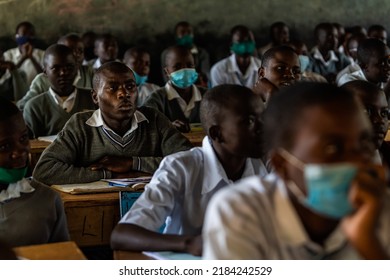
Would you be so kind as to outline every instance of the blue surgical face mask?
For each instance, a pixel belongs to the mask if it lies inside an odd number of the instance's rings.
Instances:
[[[0,182],[9,184],[14,183],[21,180],[26,175],[27,171],[27,165],[26,167],[17,169],[14,169],[0,168]]]
[[[29,42],[31,43],[33,40],[33,38],[26,36],[17,36],[16,38],[16,42],[18,46],[24,45],[25,44]]]
[[[237,42],[232,44],[231,49],[232,52],[238,55],[253,55],[253,54],[255,50],[256,46],[254,41],[247,41],[245,42],[240,42],[242,43]]]
[[[187,88],[193,85],[197,79],[198,78],[198,74],[195,69],[191,68],[186,68],[173,72],[169,75],[170,77],[171,82],[176,86],[180,88]]]
[[[285,150],[281,150],[280,153],[290,163],[300,169],[303,170],[307,194],[306,197],[296,184],[292,181],[288,182],[289,188],[303,205],[307,208],[316,213],[323,216],[334,219],[340,219],[353,212],[354,209],[348,198],[349,191],[351,184],[357,173],[357,166],[350,163],[316,164],[305,164]]]
[[[299,59],[301,68],[301,72],[307,71],[306,70],[308,67],[310,63],[310,60],[308,56],[304,55],[299,55]]]
[[[133,70],[134,77],[135,75],[136,84],[137,86],[145,84],[147,81],[148,77],[147,75],[145,76],[141,76],[134,71]]]
[[[183,46],[189,48],[193,46],[193,35],[189,34],[180,37],[176,37],[176,44],[180,46]]]

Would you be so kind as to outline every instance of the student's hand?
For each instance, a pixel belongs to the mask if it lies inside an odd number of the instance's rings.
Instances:
[[[253,88],[253,90],[255,93],[260,95],[264,102],[267,102],[272,94],[276,92],[278,88],[271,82],[268,79],[264,78],[260,78],[262,79],[258,79]]]
[[[0,59],[0,71],[4,71],[8,69],[10,71],[14,70],[15,68],[15,64],[9,61],[1,61]]]
[[[202,256],[202,245],[203,247],[202,236],[200,235],[192,237],[191,237],[187,240],[186,244],[186,248],[185,250],[186,252],[195,256]]]
[[[187,123],[180,120],[176,120],[171,123],[179,130],[179,131],[183,133],[187,133],[190,132],[190,125]]]
[[[91,165],[90,166],[91,170],[96,171],[94,170],[99,170],[104,169],[110,171],[114,173],[128,173],[132,170],[133,164],[133,162],[131,158],[122,157],[110,156],[105,156],[97,162]]]
[[[385,175],[384,168],[371,165],[359,171],[351,187],[349,195],[350,201],[355,209],[355,212],[343,219],[342,226],[344,232],[351,245],[366,259],[378,259],[387,258],[385,253],[376,234],[376,232],[378,221],[382,208],[382,200],[386,190]]]
[[[30,43],[26,43],[21,46],[21,50],[22,56],[27,58],[31,58],[33,53],[33,47]]]

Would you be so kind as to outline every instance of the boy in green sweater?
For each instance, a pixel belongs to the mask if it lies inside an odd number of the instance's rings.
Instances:
[[[129,177],[133,171],[140,171],[152,173],[156,170],[162,158],[176,152],[190,149],[192,145],[170,122],[164,115],[151,108],[142,107],[137,109],[136,105],[138,93],[134,75],[132,71],[125,65],[119,62],[109,62],[100,67],[94,75],[92,96],[99,109],[93,112],[86,112],[75,114],[69,121],[53,143],[43,153],[33,173],[34,178],[49,185],[58,184],[91,182],[105,178],[120,178]]]
[[[30,135],[33,139],[42,136],[55,135],[62,129],[65,124],[74,113],[89,110],[93,110],[96,108],[90,95],[90,91],[76,88],[73,84],[75,78],[77,74],[77,68],[75,58],[71,49],[63,45],[56,44],[51,46],[45,51],[44,62],[44,72],[50,83],[50,87],[48,91],[31,99],[27,103],[23,112],[24,118],[31,133]]]

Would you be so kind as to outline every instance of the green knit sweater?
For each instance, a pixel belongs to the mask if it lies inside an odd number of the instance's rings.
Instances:
[[[94,171],[90,170],[89,166],[105,156],[110,156],[131,157],[133,160],[133,169],[145,172],[152,173],[156,170],[163,157],[170,154],[192,148],[191,143],[177,130],[173,126],[165,116],[151,108],[142,107],[138,110],[144,114],[148,121],[143,121],[139,123],[137,129],[123,138],[110,134],[102,127],[93,127],[86,124],[86,121],[92,116],[93,112],[85,112],[76,114],[68,121],[63,130],[59,133],[57,138],[43,153],[35,168],[33,175],[35,179],[48,185],[59,184],[84,183],[95,181],[105,178],[112,178],[112,172],[100,170]]]
[[[77,89],[77,93],[72,111],[67,112],[55,102],[53,98],[50,94],[50,92],[46,92],[35,97],[28,101],[23,112],[23,116],[31,133],[32,138],[36,138],[42,136],[55,135],[61,130],[73,114],[87,110],[92,110],[96,109],[96,105],[94,103],[89,90],[81,89]]]

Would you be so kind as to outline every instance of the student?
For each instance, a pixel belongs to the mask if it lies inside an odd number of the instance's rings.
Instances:
[[[390,244],[389,197],[385,192],[384,173],[381,168],[372,164],[374,148],[372,139],[373,135],[369,122],[358,101],[353,94],[334,86],[322,83],[302,83],[277,92],[270,100],[264,114],[264,127],[270,159],[275,169],[275,173],[263,179],[254,176],[245,180],[220,192],[211,200],[207,210],[203,234],[204,242],[204,258],[209,259],[380,259],[388,258],[387,252]]]
[[[386,45],[387,45],[387,32],[385,28],[381,25],[371,25],[368,30],[367,35],[369,38],[373,38],[377,39],[381,41]]]
[[[145,191],[119,223],[114,230],[111,237],[111,246],[114,250],[151,251],[174,251],[200,255],[202,243],[201,233],[204,214],[209,200],[215,193],[229,184],[242,178],[253,175],[264,176],[267,172],[260,158],[262,151],[261,137],[262,133],[261,118],[263,107],[261,99],[246,87],[235,85],[220,85],[210,90],[206,93],[201,105],[201,114],[202,124],[207,134],[203,141],[202,146],[168,156],[162,161],[159,168],[154,175],[150,183],[146,186]],[[164,234],[157,233],[165,221]]]
[[[16,28],[16,33],[15,37],[18,47],[16,48],[10,49],[4,52],[4,60],[11,62],[15,64],[17,68],[21,69],[26,75],[27,83],[29,86],[36,75],[42,72],[42,68],[41,66],[43,61],[44,51],[36,48],[34,48],[35,29],[32,23],[26,21],[18,24]]]
[[[360,99],[371,122],[374,132],[374,138],[376,150],[375,157],[375,162],[379,164],[384,164],[390,167],[390,148],[389,144],[385,143],[384,140],[389,127],[388,123],[389,119],[389,112],[388,103],[384,91],[373,84],[366,81],[356,80],[346,83],[341,87],[350,91]]]
[[[335,22],[331,24],[337,29],[338,36],[337,39],[338,39],[338,43],[337,48],[338,52],[342,53],[346,53],[344,51],[344,46],[343,46],[345,38],[346,33],[345,30],[344,26],[343,26],[339,23]]]
[[[122,178],[131,176],[135,170],[152,173],[156,170],[162,158],[176,152],[190,149],[192,145],[182,134],[178,132],[162,114],[150,108],[136,108],[137,90],[134,74],[125,64],[118,62],[110,62],[101,66],[96,72],[94,76],[92,95],[94,102],[99,106],[99,110],[75,114],[68,122],[52,144],[42,154],[33,173],[34,178],[49,185],[56,184],[83,183],[95,181],[106,178]]]
[[[182,21],[177,23],[174,29],[175,39],[177,45],[185,47],[189,49],[194,58],[194,62],[195,68],[198,73],[202,73],[208,77],[210,70],[210,65],[209,54],[205,49],[195,45],[194,41],[195,37],[193,28],[190,23],[185,21]],[[163,68],[163,76],[166,83],[169,79],[165,74],[165,67],[166,57],[168,49],[165,49],[161,55],[161,64]]]
[[[257,58],[253,56],[256,50],[256,46],[253,33],[246,26],[238,25],[231,29],[231,49],[232,55],[214,64],[211,70],[211,82],[212,86],[223,84],[236,84],[245,86],[249,88],[252,88],[257,78],[257,72],[262,62]]]
[[[44,64],[44,72],[50,83],[50,87],[48,91],[37,96],[29,100],[26,104],[23,113],[24,118],[31,133],[32,138],[37,138],[41,136],[55,135],[61,130],[72,115],[78,112],[96,109],[89,90],[76,88],[73,83],[77,74],[77,67],[73,51],[69,48],[63,45],[56,44],[51,46],[45,51]]]
[[[16,106],[6,99],[0,98],[0,211],[1,215],[0,224],[0,239],[5,242],[8,246],[12,247],[46,243],[53,242],[60,242],[69,240],[66,219],[61,199],[58,193],[43,185],[35,181],[28,180],[24,177],[27,171],[30,146],[29,147],[28,131],[21,113]]]
[[[17,69],[14,63],[8,61],[4,61],[3,51],[0,48],[0,95],[8,100],[14,101],[15,102],[22,98],[26,92],[28,88],[26,76],[24,72],[19,69]]]
[[[95,43],[94,51],[97,58],[89,61],[88,64],[90,66],[95,70],[96,70],[102,65],[105,63],[113,61],[119,61],[117,60],[118,52],[118,45],[117,41],[113,35],[109,34],[104,34],[96,38]]]
[[[350,62],[347,57],[343,54],[336,51],[337,46],[338,42],[338,36],[337,29],[330,23],[321,23],[316,26],[315,30],[315,34],[317,45],[313,48],[311,53],[312,59],[308,70],[319,74],[325,77],[329,83],[334,83],[337,73],[346,67],[350,64]]]
[[[287,46],[278,46],[270,49],[264,53],[261,66],[258,71],[258,79],[254,87],[254,92],[260,95],[264,102],[267,102],[270,96],[281,87],[290,86],[301,79],[301,70],[299,58],[295,51],[291,48]]]
[[[96,59],[96,56],[94,52],[94,47],[97,35],[97,34],[92,31],[88,31],[84,33],[83,33],[81,38],[84,46],[84,58],[83,65],[88,65],[88,61],[95,59]]]
[[[80,37],[75,34],[71,33],[61,37],[57,42],[57,44],[64,45],[72,49],[74,55],[76,60],[77,68],[77,74],[73,83],[76,87],[86,89],[92,89],[92,83],[93,71],[91,67],[82,65],[84,58],[84,48],[83,43]],[[26,103],[32,98],[49,90],[50,86],[50,83],[46,74],[44,73],[39,73],[34,79],[31,84],[30,88],[20,101],[17,102],[17,106],[18,106],[20,110],[23,110]]]
[[[144,106],[151,107],[165,114],[172,123],[179,131],[184,132],[190,131],[189,123],[200,123],[200,117],[199,112],[200,102],[206,89],[195,86],[194,84],[198,77],[194,64],[194,60],[192,55],[188,48],[177,46],[172,46],[167,50],[166,59],[166,66],[164,70],[166,75],[169,79],[165,86],[156,91],[151,94],[144,104]]]
[[[359,44],[357,56],[358,56],[359,69],[351,73],[347,73],[340,77],[338,84],[340,86],[350,81],[357,80],[369,81],[370,82],[377,85],[379,87],[384,88],[390,76],[390,66],[389,55],[390,53],[386,45],[380,40],[371,38],[363,41]]]
[[[269,34],[271,41],[271,42],[264,46],[258,49],[258,54],[262,57],[266,51],[273,47],[284,45],[288,44],[290,40],[289,28],[288,27],[284,22],[276,22],[271,25],[269,30]]]
[[[134,47],[127,50],[124,55],[123,62],[131,69],[132,69],[136,79],[136,84],[138,89],[138,93],[137,106],[139,107],[143,105],[145,101],[150,95],[153,92],[159,89],[159,86],[151,83],[147,83],[148,77],[150,70],[150,54],[145,48],[139,47]]]

